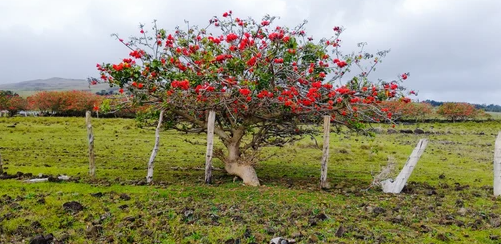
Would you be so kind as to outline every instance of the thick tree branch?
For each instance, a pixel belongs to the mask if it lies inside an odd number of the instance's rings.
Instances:
[[[185,112],[179,110],[173,109],[172,111],[176,114],[182,117],[188,121],[204,129],[208,128],[207,127],[207,125],[203,122],[197,119]],[[227,134],[221,128],[217,127],[213,129],[215,133],[216,134],[222,139],[225,141],[229,138]]]

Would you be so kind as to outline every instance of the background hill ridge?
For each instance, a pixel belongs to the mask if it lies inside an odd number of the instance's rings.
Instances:
[[[89,87],[89,85],[86,79],[71,78],[55,77],[44,79],[38,79],[23,81],[12,83],[0,84],[0,90],[9,90],[17,93],[21,96],[26,97],[31,95],[39,91],[60,91],[77,90],[93,92],[93,93],[98,92],[102,90],[110,90],[109,84],[102,84],[94,85]]]

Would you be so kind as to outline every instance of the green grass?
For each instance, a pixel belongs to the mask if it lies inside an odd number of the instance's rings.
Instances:
[[[501,120],[501,112],[486,112],[492,116],[491,118],[497,120]]]
[[[172,131],[161,132],[161,147],[155,163],[154,185],[146,186],[141,184],[146,174],[146,166],[154,141],[154,130],[150,128],[138,129],[133,120],[115,119],[93,119],[97,170],[97,180],[87,178],[88,167],[86,130],[84,118],[0,118],[0,150],[7,173],[64,174],[81,178],[77,181],[57,183],[26,183],[19,179],[0,180],[0,243],[21,243],[39,234],[51,234],[67,243],[234,243],[266,243],[274,236],[293,237],[300,243],[358,243],[362,242],[399,243],[496,243],[495,235],[500,235],[496,223],[501,215],[500,200],[492,197],[492,162],[495,137],[501,128],[501,122],[419,124],[420,129],[441,133],[429,135],[380,134],[374,139],[350,133],[331,134],[331,140],[328,178],[333,188],[325,192],[318,189],[319,167],[321,151],[309,137],[284,148],[266,148],[262,151],[263,157],[272,156],[257,166],[257,172],[264,186],[254,188],[243,186],[221,170],[214,171],[214,185],[203,185],[205,154],[205,135],[185,134]],[[401,167],[421,137],[430,141],[404,192],[399,195],[384,194],[378,189],[370,188],[373,177],[386,163],[389,156]],[[64,211],[63,203],[76,200],[84,206],[84,210],[76,213]],[[346,230],[340,238],[335,234],[341,225]],[[101,232],[87,231],[93,226],[103,227]],[[417,126],[399,126],[395,129],[413,129]],[[214,167],[223,168],[222,163],[215,159]],[[128,200],[120,197],[124,192],[132,198]],[[104,193],[101,197],[91,196],[95,193]],[[6,127],[17,122],[15,128]]]

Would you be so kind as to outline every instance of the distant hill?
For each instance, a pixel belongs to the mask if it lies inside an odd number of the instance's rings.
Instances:
[[[108,90],[110,89],[109,85],[105,84],[94,85],[89,87],[89,83],[84,79],[72,79],[64,78],[55,77],[47,79],[41,79],[5,84],[0,84],[0,90],[9,90],[17,93],[23,96],[28,96],[38,91],[57,91],[76,90],[80,90],[87,91],[95,93],[104,90]]]

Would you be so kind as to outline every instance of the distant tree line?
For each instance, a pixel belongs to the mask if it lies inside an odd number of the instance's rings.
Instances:
[[[21,97],[16,93],[12,91],[4,91],[0,90],[0,111],[7,111],[9,116],[14,116],[22,111],[32,111],[43,116],[85,116],[85,111],[105,112],[99,116],[106,117],[136,118],[138,112],[146,111],[147,108],[143,106],[129,107],[124,107],[117,111],[104,111],[100,108],[113,103],[120,104],[122,101],[112,96],[113,93],[105,94],[101,95],[92,93],[87,91],[40,91],[26,98]]]
[[[492,104],[486,105],[488,104],[472,104],[476,109],[480,109],[485,111],[488,112],[501,112],[501,105]],[[431,104],[434,107],[438,107],[444,104],[444,102],[437,101],[431,100],[425,100],[424,102]]]
[[[31,96],[24,98],[11,91],[0,91],[0,110],[7,110],[10,116],[14,116],[21,111],[37,111],[42,115],[76,116],[83,116],[87,110],[97,110],[103,99],[103,97],[84,91],[44,91],[38,92]]]
[[[477,109],[473,104],[454,102],[437,102],[428,100],[424,102],[419,102],[405,103],[397,101],[382,102],[381,106],[391,112],[393,120],[398,121],[433,121],[446,119],[453,122],[460,121],[483,119],[488,119],[492,116],[481,109]],[[432,101],[435,106],[433,108]]]

